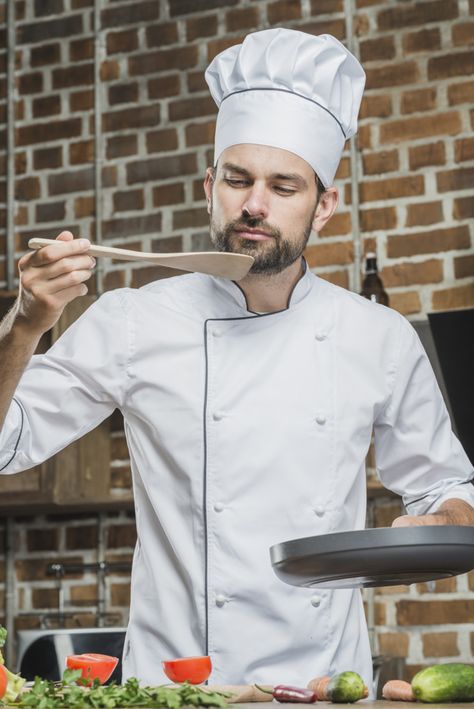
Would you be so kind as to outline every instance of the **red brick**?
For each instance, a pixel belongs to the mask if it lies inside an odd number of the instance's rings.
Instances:
[[[424,179],[422,175],[410,175],[405,177],[394,177],[382,180],[376,180],[369,182],[364,182],[360,184],[360,198],[361,202],[366,202],[392,199],[396,199],[409,196],[420,195],[424,193]]]
[[[310,13],[312,15],[339,13],[344,12],[344,7],[343,0],[311,0]]]
[[[458,4],[455,0],[434,0],[426,2],[417,2],[406,5],[399,5],[386,9],[380,11],[377,16],[377,23],[379,30],[402,29],[409,26],[422,25],[432,22],[439,22],[456,18],[459,15]]]
[[[204,77],[204,73],[201,71],[197,71],[195,72],[188,72],[187,81],[188,91],[192,93],[199,92],[208,91],[207,84]]]
[[[33,44],[53,39],[64,39],[65,37],[82,34],[83,30],[82,14],[67,14],[58,19],[24,24],[18,26],[16,44]]]
[[[109,87],[108,91],[109,99],[109,104],[113,106],[114,105],[124,103],[136,103],[138,100],[138,83],[134,82],[130,83],[115,84]]]
[[[59,592],[57,587],[50,588],[34,588],[31,593],[32,605],[34,609],[42,608],[49,609],[54,609],[58,607],[58,594]]]
[[[432,165],[442,165],[446,163],[446,159],[445,146],[443,142],[439,141],[440,142],[421,145],[409,149],[409,163],[410,169],[411,171]]]
[[[112,81],[118,79],[120,74],[120,69],[118,61],[110,59],[101,62],[100,69],[99,73],[101,81],[106,82]]]
[[[469,228],[466,226],[462,226],[423,232],[412,233],[394,236],[389,236],[387,242],[387,255],[391,258],[397,258],[403,256],[410,256],[418,254],[430,253],[434,253],[459,249],[469,248],[470,244]]]
[[[400,169],[399,168],[398,150],[393,150],[391,151],[383,151],[375,153],[366,153],[362,155],[364,174],[380,174]]]
[[[18,127],[16,134],[16,145],[23,145],[40,144],[51,141],[74,137],[80,135],[82,128],[81,119],[65,119],[67,120],[50,121],[41,123],[37,122],[31,125]]]
[[[438,192],[456,191],[466,189],[472,189],[474,186],[474,167],[464,168],[437,173],[436,177],[437,185]]]
[[[74,202],[74,206],[75,218],[79,219],[82,218],[92,216],[95,214],[95,201],[93,196],[85,196],[76,198]]]
[[[419,78],[419,70],[418,65],[414,62],[405,61],[405,62],[396,63],[392,62],[389,64],[366,70],[367,79],[366,82],[366,90],[415,83]]]
[[[381,654],[388,655],[395,657],[408,657],[409,639],[409,635],[406,633],[397,633],[393,632],[391,633],[378,633],[378,639],[379,647]]]
[[[36,199],[40,196],[40,185],[38,177],[26,177],[15,180],[15,198],[20,201],[24,201]]]
[[[105,220],[103,223],[103,235],[104,239],[119,238],[144,234],[150,234],[161,231],[161,213],[153,213],[142,216],[138,216]]]
[[[350,177],[350,162],[349,158],[342,158],[336,171],[334,181],[345,179]]]
[[[414,203],[407,205],[407,213],[406,226],[411,226],[428,225],[440,222],[444,219],[443,215],[442,204],[441,202],[432,202],[428,203]]]
[[[372,95],[366,94],[363,99],[361,104],[360,117],[361,120],[365,118],[374,117],[387,117],[391,115],[393,111],[392,104],[392,100],[390,95]]]
[[[412,53],[433,51],[441,48],[441,39],[440,30],[437,28],[431,28],[409,33],[403,36],[403,49],[404,53]]]
[[[34,151],[33,156],[33,165],[35,170],[42,170],[46,168],[56,168],[62,166],[62,147],[53,147],[51,148],[39,149]]]
[[[127,29],[115,32],[108,32],[106,40],[107,54],[124,53],[132,52],[138,48],[138,33],[137,29]]]
[[[64,9],[63,0],[34,0],[34,11],[35,17],[41,17],[50,15],[54,14],[58,14],[62,13]]]
[[[69,54],[70,62],[79,62],[94,58],[94,41],[92,37],[83,38],[71,41],[69,48]]]
[[[468,219],[474,216],[474,200],[470,197],[464,198],[454,199],[453,208],[453,218],[459,220]]]
[[[356,139],[357,141],[357,145],[360,150],[367,149],[372,149],[372,136],[371,125],[363,125],[359,127]]]
[[[161,152],[165,152],[177,149],[178,145],[178,137],[176,129],[171,128],[155,131],[147,133],[146,138],[147,153]]]
[[[156,207],[173,204],[178,204],[184,202],[185,197],[184,192],[184,185],[181,183],[174,183],[170,184],[166,184],[162,186],[153,187],[153,205]]]
[[[462,24],[454,25],[452,28],[452,34],[453,44],[456,46],[465,45],[474,43],[474,22],[463,22]]]
[[[102,124],[104,132],[114,132],[122,130],[125,125],[128,131],[133,128],[140,128],[157,125],[160,121],[160,105],[156,105],[141,106],[132,108],[128,108],[111,112],[104,113],[102,117]]]
[[[460,162],[469,161],[474,159],[474,138],[463,138],[455,142],[455,158],[456,162]]]
[[[470,103],[474,102],[474,81],[467,81],[462,83],[448,86],[448,100],[450,105],[456,105],[464,103]]]
[[[108,528],[108,536],[107,545],[109,549],[127,547],[134,547],[136,540],[136,528],[134,524],[114,524]]]
[[[155,73],[166,70],[171,70],[186,69],[195,66],[198,61],[198,55],[197,46],[191,45],[178,48],[154,51],[129,57],[128,60],[130,76],[140,76],[144,74]]]
[[[137,135],[117,135],[108,137],[106,153],[107,159],[111,159],[119,157],[123,157],[136,154],[138,149]]]
[[[468,255],[470,256],[458,257],[454,259],[454,270],[456,278],[461,278],[474,277],[474,255]]]
[[[397,225],[397,215],[395,207],[387,207],[383,208],[364,209],[360,211],[360,220],[362,231],[367,232],[394,229]]]
[[[450,577],[445,579],[439,579],[434,581],[434,593],[452,593],[457,591],[457,581],[456,577]],[[419,583],[416,585],[416,589],[419,594],[429,593],[433,593],[433,588],[432,584],[428,585],[427,583]]]
[[[427,70],[429,80],[433,80],[449,78],[454,76],[467,75],[471,76],[474,72],[474,51],[445,55],[429,59]]]
[[[351,212],[341,212],[333,215],[329,221],[319,233],[320,238],[336,236],[343,236],[351,233]]]
[[[148,47],[161,47],[167,44],[172,44],[178,42],[178,29],[176,21],[158,24],[148,25],[146,29],[146,41]]]
[[[463,286],[435,291],[432,294],[432,306],[434,310],[449,310],[457,308],[466,308],[474,306],[474,282]],[[467,616],[465,621],[447,620],[444,622],[469,622]],[[474,612],[473,606],[471,613],[470,619],[472,619]]]
[[[156,77],[148,81],[148,95],[150,99],[160,99],[180,94],[180,82],[178,74],[172,74],[163,76]],[[200,73],[202,76],[202,70]]]
[[[401,113],[406,114],[433,109],[435,109],[437,104],[437,94],[435,86],[426,89],[403,92],[401,100]]]
[[[390,293],[390,307],[405,316],[417,313],[421,311],[421,303],[418,291],[408,291],[410,292]]]
[[[69,589],[70,598],[72,605],[83,606],[90,605],[97,606],[97,599],[98,595],[97,584],[86,584],[84,585],[78,585],[74,586]]]
[[[114,270],[112,271],[107,271],[103,277],[103,285],[105,290],[110,290],[125,287],[126,283],[125,275],[125,271],[121,270]],[[120,469],[112,468],[111,471],[111,487],[120,487],[116,479],[119,474]]]
[[[248,6],[250,7],[231,9],[226,14],[226,26],[228,32],[232,32],[239,31],[243,29],[259,29],[259,14],[258,7],[254,6]],[[295,5],[298,3],[292,3]]]
[[[432,633],[422,634],[423,654],[426,657],[451,657],[460,655],[457,640],[458,636],[457,632],[446,632],[444,633]]]
[[[456,110],[444,113],[439,113],[423,117],[423,120],[417,117],[385,122],[380,126],[380,143],[396,143],[427,138],[431,136],[442,135],[454,135],[462,131],[462,125],[459,113]]]
[[[70,93],[70,108],[71,112],[82,111],[87,111],[91,110],[94,106],[94,92],[91,90],[82,90],[75,93]]]
[[[349,287],[349,275],[347,270],[337,270],[339,271],[317,272],[319,277],[341,287],[348,289]]]
[[[127,183],[132,184],[138,182],[147,182],[151,180],[157,180],[175,177],[179,177],[196,173],[197,169],[196,155],[193,153],[183,153],[175,156],[141,160],[131,162],[126,166],[127,176]]]
[[[183,251],[183,245],[181,236],[175,236],[171,237],[161,237],[157,239],[153,239],[151,243],[151,248],[152,252],[157,253],[178,253]]]
[[[74,192],[85,191],[93,188],[93,167],[83,168],[83,169],[60,173],[51,174],[48,178],[48,190],[50,195],[63,194]]]
[[[114,192],[113,199],[114,211],[117,212],[135,210],[140,210],[144,209],[144,197],[143,190],[139,189],[134,190]]]
[[[228,37],[224,39],[219,39],[208,42],[207,49],[207,58],[209,62],[218,54],[229,47],[238,44],[242,43],[245,38],[245,34],[233,37]]]
[[[65,219],[65,202],[50,202],[43,204],[37,204],[35,212],[35,221],[39,222],[60,221]]]
[[[389,36],[381,37],[374,39],[368,39],[360,42],[360,59],[364,64],[370,61],[389,60],[394,58],[396,54],[395,42],[393,34]]]
[[[36,529],[27,529],[27,547],[28,551],[56,551],[58,547],[58,528],[36,528]]]
[[[18,77],[18,90],[21,95],[37,93],[41,92],[43,89],[43,75],[39,72],[32,73],[24,74]]]
[[[215,120],[204,123],[194,123],[186,126],[186,144],[188,147],[202,145],[213,144],[215,132]]]
[[[173,212],[173,228],[174,230],[208,225],[209,221],[209,216],[206,208],[192,208]]]
[[[435,259],[421,262],[406,262],[384,267],[380,274],[383,282],[386,287],[397,287],[413,285],[420,285],[430,283],[437,283],[443,281],[443,265],[442,261]]]
[[[83,164],[93,162],[94,156],[94,141],[91,139],[69,144],[69,161],[71,165]]]
[[[309,22],[298,26],[298,30],[317,35],[324,34],[331,34],[336,37],[339,41],[343,42],[346,38],[346,22],[342,19],[329,19],[331,20]]]
[[[193,13],[200,13],[208,10],[220,8],[221,7],[232,6],[237,4],[239,0],[169,0],[170,16],[175,16]]]
[[[51,44],[45,44],[38,47],[31,47],[30,52],[30,66],[33,68],[50,64],[56,64],[60,62],[60,43],[53,43]]]
[[[112,27],[119,27],[129,24],[136,24],[148,22],[152,20],[158,19],[161,5],[154,0],[150,0],[146,2],[143,1],[139,2],[136,1],[130,4],[120,4],[114,3],[114,5],[101,11],[101,23],[103,28]]]
[[[130,604],[130,584],[128,583],[126,584],[111,584],[110,592],[111,606],[123,606],[128,608]]]
[[[95,549],[98,542],[98,530],[97,525],[82,525],[78,526],[71,526],[66,529],[66,547],[68,550]]]
[[[83,64],[72,65],[62,68],[53,70],[52,75],[53,89],[74,87],[86,84],[92,85],[94,80],[94,67],[93,63],[81,63]]]
[[[34,118],[42,118],[53,115],[58,115],[61,111],[61,100],[59,95],[51,95],[34,99],[32,102],[32,112]]]
[[[353,244],[349,241],[343,242],[327,243],[308,246],[305,251],[305,257],[310,268],[316,268],[321,266],[334,265],[343,265],[352,263],[353,259]]]
[[[183,274],[184,272],[180,270],[163,266],[151,266],[147,267],[133,268],[132,274],[131,287],[134,288],[139,288],[154,281],[172,277]]]
[[[301,3],[297,0],[277,0],[276,2],[272,2],[267,5],[267,16],[269,24],[272,25],[301,18]]]
[[[200,15],[194,18],[191,18],[186,21],[186,36],[188,41],[192,41],[199,38],[214,36],[217,34],[217,15]]]

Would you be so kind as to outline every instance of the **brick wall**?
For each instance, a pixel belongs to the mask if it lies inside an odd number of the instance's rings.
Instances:
[[[473,306],[474,141],[473,137],[474,0],[389,1],[356,0],[354,17],[355,45],[367,72],[367,92],[363,102],[358,140],[359,213],[364,251],[376,249],[392,306],[411,318],[423,318],[428,311]],[[102,233],[105,244],[155,251],[201,250],[210,247],[201,177],[211,160],[215,110],[203,79],[203,69],[218,51],[241,40],[248,31],[280,24],[316,33],[329,32],[346,42],[343,0],[109,0],[104,0],[101,16],[101,144],[103,199]],[[93,0],[30,0],[17,3],[15,206],[15,250],[19,258],[31,236],[54,237],[59,230],[69,228],[77,235],[94,237],[96,208],[94,186]],[[474,660],[473,579],[471,574],[435,586],[390,589],[376,593],[379,649],[406,656],[410,668],[440,659]],[[306,256],[313,271],[345,287],[352,287],[351,164],[346,150],[336,179],[341,195],[339,210],[320,236],[312,235]],[[87,560],[94,558],[93,532],[82,531],[88,547],[68,547],[79,526],[94,527],[94,519],[53,521],[39,518],[20,521],[17,548],[19,560],[69,555]],[[17,568],[20,611],[54,608],[54,581],[42,578],[42,569],[25,579]],[[4,126],[6,105],[5,52],[0,53],[0,289],[5,287],[5,175]],[[101,261],[104,270],[101,287],[139,286],[155,278],[154,267]],[[118,416],[113,433],[113,473],[116,486],[129,486],[129,466]],[[111,606],[124,621],[126,611],[125,577],[110,580],[110,587],[122,586]],[[94,593],[94,579],[84,576],[68,585],[67,596]],[[375,524],[389,524],[398,512],[388,500],[376,505]],[[45,527],[41,540],[51,549],[29,549],[28,531]],[[111,517],[110,530],[123,521]],[[130,553],[131,537],[122,553]],[[5,3],[0,5],[3,28]]]

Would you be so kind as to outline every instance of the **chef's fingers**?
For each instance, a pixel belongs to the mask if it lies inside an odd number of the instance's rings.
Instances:
[[[54,279],[60,276],[68,274],[78,270],[90,270],[95,266],[96,260],[92,257],[86,254],[80,254],[78,255],[68,256],[49,264],[38,267],[32,266],[32,278],[40,279],[44,281]]]
[[[43,266],[54,262],[66,257],[85,252],[90,248],[90,241],[86,239],[74,239],[71,232],[64,231],[60,233],[56,239],[57,243],[46,246],[32,252],[26,254],[20,259],[19,264],[20,272],[31,266]]]
[[[63,294],[62,292],[70,288],[74,288],[88,280],[91,276],[93,272],[89,269],[82,270],[75,270],[51,279],[42,282],[37,284],[35,296],[39,299],[46,296],[49,300],[50,297]]]

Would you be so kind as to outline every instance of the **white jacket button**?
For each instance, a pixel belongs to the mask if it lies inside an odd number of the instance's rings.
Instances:
[[[214,421],[218,421],[222,420],[224,416],[223,412],[219,411],[217,411],[213,413],[213,419]]]
[[[221,332],[220,330],[216,329],[212,331],[213,338],[214,337],[220,337],[222,333]]]
[[[320,425],[324,425],[326,422],[326,416],[323,414],[321,413],[316,416],[316,422]]]
[[[324,516],[325,512],[325,510],[323,506],[321,505],[317,505],[314,509],[315,514],[320,517]]]
[[[216,606],[221,607],[222,607],[225,605],[226,601],[226,597],[222,594],[217,594],[215,598],[215,600]]]
[[[319,607],[322,599],[321,598],[319,595],[313,595],[311,598],[311,603],[313,607]]]
[[[317,332],[315,335],[316,340],[321,342],[325,340],[327,336],[326,333],[322,332]]]
[[[222,512],[224,508],[224,504],[221,502],[216,502],[213,507],[214,511],[217,512]]]

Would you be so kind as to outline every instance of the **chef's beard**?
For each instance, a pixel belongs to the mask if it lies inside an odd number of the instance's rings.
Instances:
[[[263,220],[243,214],[240,219],[229,222],[222,228],[218,228],[211,216],[210,233],[212,242],[218,251],[243,254],[252,256],[254,260],[249,273],[270,275],[279,273],[288,267],[301,257],[307,244],[312,228],[312,224],[316,208],[315,208],[301,236],[295,241],[286,239],[279,229],[268,224]],[[260,229],[271,236],[271,240],[257,241],[242,238],[235,231],[247,228]]]

